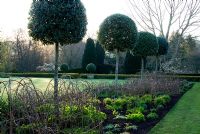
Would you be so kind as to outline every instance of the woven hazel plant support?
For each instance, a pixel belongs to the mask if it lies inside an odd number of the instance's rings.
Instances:
[[[84,123],[86,122],[83,118],[77,122],[72,121],[81,114],[81,111],[77,113],[79,115],[75,115],[69,119],[63,120],[58,123],[54,122],[49,122],[53,115],[53,111],[41,111],[37,109],[44,105],[46,109],[50,109],[54,107],[53,98],[53,91],[54,85],[52,79],[45,90],[37,89],[33,82],[30,78],[21,78],[19,79],[10,79],[7,81],[0,81],[0,98],[1,102],[5,101],[9,108],[9,113],[5,114],[4,118],[0,120],[0,133],[4,134],[5,133],[16,133],[16,130],[21,126],[25,125],[30,124],[34,127],[29,133],[48,134],[55,134],[59,132],[61,127],[67,127],[72,128],[74,127],[85,128]],[[90,90],[94,89],[93,84],[86,81],[78,80],[73,80],[59,79],[59,107],[61,114],[65,111],[65,106],[71,107],[75,106],[81,109],[86,105],[96,106],[90,100],[95,98],[96,95]],[[87,131],[94,129],[101,128],[102,122],[94,123],[88,126]]]

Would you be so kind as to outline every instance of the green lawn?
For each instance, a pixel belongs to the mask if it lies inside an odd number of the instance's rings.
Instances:
[[[30,78],[33,82],[36,88],[43,90],[46,89],[46,88],[48,84],[52,79],[50,78]],[[86,81],[93,84],[97,85],[103,83],[107,84],[111,84],[115,81],[112,79],[70,79],[74,82],[76,81],[78,84],[80,80],[85,81]],[[0,81],[8,81],[8,78],[0,78]],[[21,80],[17,77],[12,77],[11,80],[19,80],[17,81]],[[119,80],[119,83],[121,83],[125,82],[125,80]],[[67,79],[66,78],[66,82],[68,82],[71,80]],[[16,84],[11,84],[14,85]]]
[[[150,134],[200,134],[200,83],[195,83],[195,84],[192,89],[187,92],[170,111],[151,131]]]

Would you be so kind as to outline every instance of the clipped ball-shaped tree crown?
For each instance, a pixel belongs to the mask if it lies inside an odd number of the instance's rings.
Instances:
[[[60,66],[60,70],[63,72],[67,72],[68,70],[68,65],[67,64],[63,64]]]
[[[90,63],[86,66],[86,70],[91,73],[94,73],[96,70],[96,65],[92,63]]]
[[[135,55],[145,57],[149,56],[153,56],[157,54],[158,50],[158,44],[157,37],[154,35],[148,32],[139,32],[139,37],[137,42],[132,52]]]
[[[31,7],[28,27],[30,36],[32,36],[34,40],[39,40],[46,44],[60,43],[61,45],[64,44],[70,44],[79,42],[84,36],[86,32],[86,27],[87,23],[86,12],[84,7],[80,0],[34,0]]]
[[[127,16],[120,14],[115,14],[106,18],[100,26],[100,29],[98,35],[98,39],[105,49],[109,51],[113,51],[116,49],[119,51],[124,51],[124,50],[132,48],[132,47],[135,43],[137,39],[137,28],[133,20]]]
[[[167,54],[169,45],[166,39],[162,37],[157,37],[158,43],[159,44],[158,55],[166,55]]]

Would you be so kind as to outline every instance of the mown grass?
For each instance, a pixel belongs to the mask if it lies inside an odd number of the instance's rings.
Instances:
[[[70,81],[77,82],[79,85],[79,81],[85,81],[94,85],[97,85],[103,83],[107,84],[111,84],[115,81],[112,79],[70,79],[72,80],[68,79],[65,79],[67,83],[68,82]],[[49,83],[52,79],[53,78],[35,78],[31,77],[30,79],[31,79],[34,85],[37,89],[45,90],[47,87]],[[11,77],[11,80],[20,80],[20,77]],[[8,78],[0,78],[0,81],[8,81]],[[119,80],[119,83],[123,83],[126,81],[124,80]]]
[[[154,128],[150,131],[150,134],[199,134],[200,132],[200,83],[195,83],[195,84],[192,89],[187,92],[170,111]]]

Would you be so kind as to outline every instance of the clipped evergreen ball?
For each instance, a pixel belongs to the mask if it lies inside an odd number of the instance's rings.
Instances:
[[[30,36],[35,40],[39,40],[46,44],[60,43],[61,45],[66,44],[71,44],[79,42],[84,36],[86,32],[87,19],[86,16],[86,11],[83,5],[80,0],[34,0],[31,7],[28,27]]]
[[[148,32],[139,32],[139,37],[135,47],[134,47],[133,51],[132,51],[134,55],[140,56],[142,57],[153,56],[157,54],[158,50],[158,42],[156,36]]]
[[[158,43],[159,44],[158,55],[166,55],[168,51],[169,45],[166,39],[162,37],[157,37]]]
[[[94,73],[96,70],[96,65],[92,63],[90,63],[86,66],[86,70],[90,73]]]
[[[62,64],[60,67],[61,72],[67,72],[68,70],[68,65],[66,64]]]
[[[115,14],[106,18],[100,26],[100,29],[98,35],[98,39],[101,45],[103,45],[104,48],[109,51],[113,51],[116,49],[119,51],[124,51],[133,47],[137,39],[137,28],[133,20],[127,16],[120,14]]]

